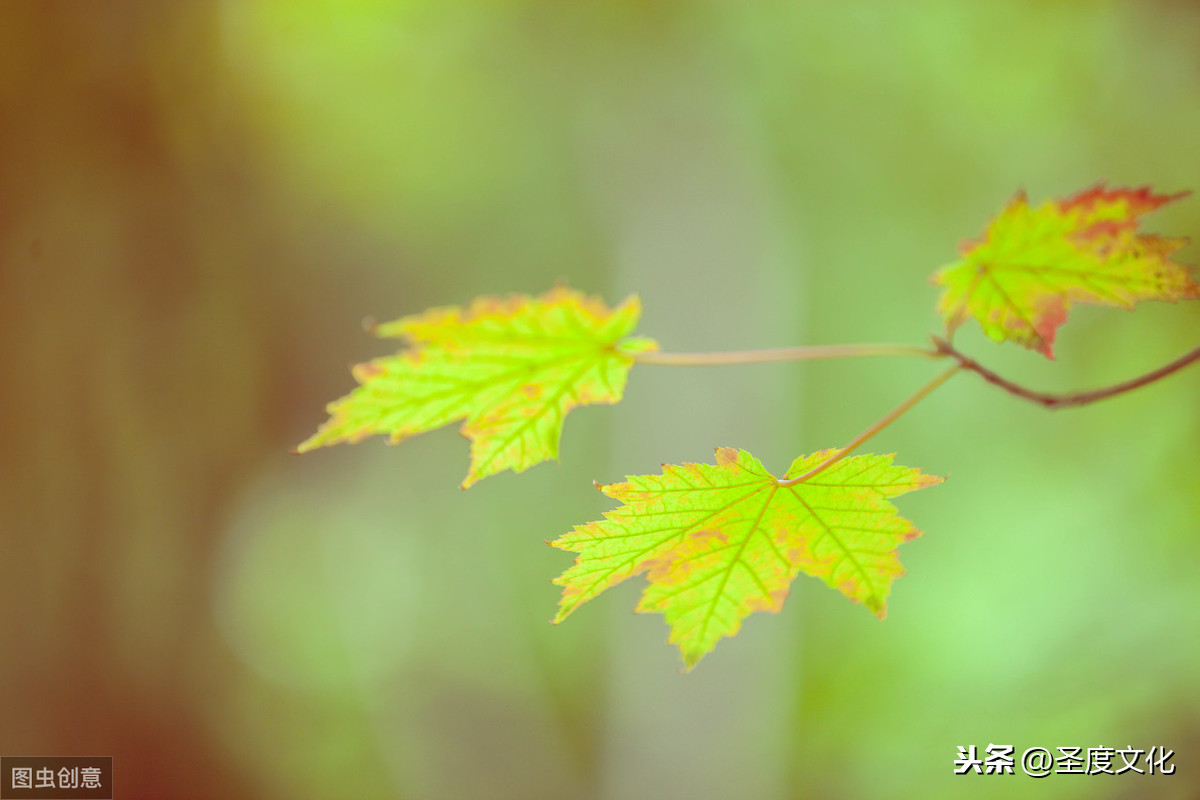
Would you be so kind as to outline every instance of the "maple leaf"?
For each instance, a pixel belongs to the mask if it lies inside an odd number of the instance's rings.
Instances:
[[[1057,329],[1064,322],[1073,301],[1130,308],[1142,300],[1172,301],[1200,297],[1200,287],[1186,268],[1169,259],[1187,240],[1137,233],[1142,216],[1187,194],[1156,195],[1147,187],[1136,189],[1107,189],[1102,184],[1071,197],[1032,208],[1020,192],[992,222],[981,239],[962,245],[961,260],[940,270],[932,281],[946,288],[938,304],[950,334],[969,317],[974,317],[994,341],[1010,340],[1054,358],[1052,349]]]
[[[468,308],[442,307],[375,327],[377,336],[405,339],[409,346],[397,354],[354,366],[352,373],[361,386],[328,406],[330,419],[296,450],[302,452],[341,442],[353,443],[375,434],[388,434],[392,443],[463,419],[461,433],[471,440],[471,465],[462,488],[508,468],[518,473],[544,460],[556,459],[564,416],[574,407],[620,401],[634,353],[658,347],[652,340],[629,336],[640,317],[640,304],[635,295],[611,311],[602,301],[560,286],[539,296],[479,297]]]
[[[580,605],[627,578],[644,573],[649,581],[636,611],[663,613],[672,630],[669,642],[678,645],[688,670],[721,639],[736,634],[744,618],[754,611],[779,611],[798,572],[813,575],[883,618],[891,583],[904,573],[897,556],[897,545],[921,534],[911,523],[900,517],[888,498],[941,482],[941,478],[891,464],[894,456],[864,455],[844,458],[806,481],[784,487],[748,451],[718,447],[715,464],[663,465],[662,475],[632,476],[625,482],[597,488],[624,505],[604,514],[605,520],[580,525],[550,544],[579,554],[575,564],[553,582],[564,587],[555,623],[562,621]],[[839,452],[831,449],[796,459],[784,477],[801,476]]]

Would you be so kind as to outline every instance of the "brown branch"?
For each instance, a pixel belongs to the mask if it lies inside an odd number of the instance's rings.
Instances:
[[[1089,391],[1055,394],[1034,391],[1011,381],[988,369],[956,349],[947,341],[935,335],[932,340],[938,352],[957,361],[962,368],[977,373],[987,381],[1018,397],[1050,409],[1082,406],[1145,386],[1169,375],[1200,359],[1200,347],[1161,367],[1136,378],[1110,386]]]

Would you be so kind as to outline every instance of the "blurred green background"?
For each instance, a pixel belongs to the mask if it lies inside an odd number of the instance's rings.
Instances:
[[[119,798],[1192,798],[1200,796],[1200,368],[1088,409],[1049,413],[995,391],[970,374],[954,380],[871,444],[950,481],[897,503],[927,534],[901,550],[909,575],[897,583],[883,624],[817,581],[800,577],[782,614],[756,616],[686,676],[659,615],[632,615],[638,580],[617,588],[555,628],[556,576],[572,557],[543,543],[612,506],[589,485],[685,460],[710,460],[713,445],[743,446],[780,471],[798,454],[841,444],[937,372],[938,364],[877,360],[702,369],[635,368],[624,404],[576,411],[566,425],[561,462],[460,490],[468,446],[451,428],[387,449],[378,441],[290,457],[351,382],[346,366],[387,352],[359,326],[486,293],[539,292],[559,280],[614,301],[636,290],[646,306],[641,330],[674,351],[862,341],[922,342],[937,326],[929,277],[1022,186],[1035,201],[1106,181],[1173,191],[1200,187],[1200,8],[1184,2],[479,2],[5,2],[0,11],[0,751],[7,755],[114,755]],[[1082,308],[1061,332],[1056,363],[965,329],[957,342],[990,366],[1043,390],[1071,390],[1121,380],[1175,358],[1200,340],[1198,308],[1146,303],[1137,314]],[[957,745],[1171,747],[1175,776],[953,776]],[[1168,234],[1200,233],[1200,199],[1161,210],[1151,225]]]

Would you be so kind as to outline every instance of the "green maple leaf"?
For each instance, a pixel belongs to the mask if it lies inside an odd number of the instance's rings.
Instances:
[[[574,407],[620,401],[635,352],[656,348],[654,341],[630,336],[640,316],[640,302],[633,296],[612,311],[599,300],[559,286],[540,296],[479,297],[467,308],[441,307],[375,327],[377,336],[405,339],[409,346],[397,354],[355,366],[352,373],[361,386],[328,406],[330,418],[315,434],[298,447],[298,453],[341,442],[353,443],[375,434],[388,434],[392,443],[464,419],[461,432],[471,440],[471,466],[462,488],[508,468],[518,473],[542,461],[557,458],[564,416]]]
[[[945,288],[938,306],[950,333],[972,316],[994,341],[1013,341],[1053,358],[1052,348],[1057,329],[1064,322],[1073,301],[1130,308],[1138,301],[1151,300],[1173,301],[1200,297],[1200,287],[1187,269],[1169,259],[1187,240],[1136,233],[1143,215],[1187,194],[1155,195],[1148,189],[1107,189],[1100,185],[1073,196],[1032,208],[1022,192],[992,221],[981,240],[969,242],[961,248],[961,260],[940,270],[932,280]]]
[[[736,634],[744,618],[754,611],[779,611],[798,572],[817,577],[883,618],[892,581],[903,573],[897,554],[898,545],[921,534],[887,499],[942,481],[912,468],[892,466],[892,456],[866,455],[847,457],[805,481],[784,487],[748,452],[719,447],[715,464],[664,465],[662,475],[632,476],[623,483],[597,487],[624,505],[605,514],[605,520],[580,525],[551,544],[579,554],[575,564],[554,581],[564,587],[555,622],[560,622],[582,604],[625,579],[644,573],[649,581],[636,611],[663,613],[671,629],[670,642],[678,646],[689,669],[722,638]],[[784,478],[803,475],[838,452],[832,449],[796,459]]]

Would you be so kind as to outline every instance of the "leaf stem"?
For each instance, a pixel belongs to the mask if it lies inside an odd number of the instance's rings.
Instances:
[[[936,358],[944,355],[941,351],[913,345],[883,344],[841,344],[774,348],[757,350],[682,353],[669,353],[649,350],[629,354],[636,363],[677,366],[708,366],[772,362],[845,358],[899,356]]]
[[[1079,392],[1055,394],[1034,391],[1013,382],[984,367],[973,359],[960,352],[944,339],[936,336],[933,339],[937,353],[954,359],[961,368],[977,373],[987,381],[1016,396],[1050,409],[1081,406],[1137,389],[1168,376],[1192,363],[1200,360],[1200,347],[1165,365],[1135,378],[1103,388]]]
[[[964,368],[962,364],[955,364],[954,366],[940,374],[910,397],[861,433],[848,444],[807,472],[794,478],[777,480],[778,486],[791,486],[809,479],[829,468],[888,426],[922,400],[951,377]]]

